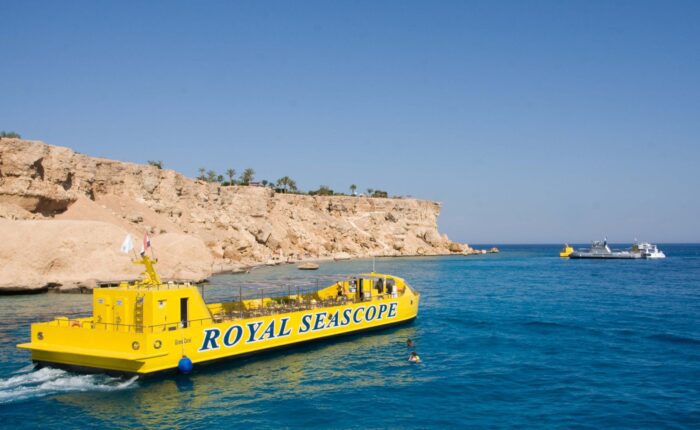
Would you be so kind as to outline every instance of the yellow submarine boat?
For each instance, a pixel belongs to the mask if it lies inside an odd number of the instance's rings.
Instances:
[[[563,258],[567,258],[574,252],[574,248],[571,246],[567,244],[565,244],[563,249],[560,251],[559,256]]]
[[[205,303],[196,285],[188,283],[163,283],[152,265],[158,261],[145,256],[136,263],[145,265],[144,280],[131,283],[124,282],[115,287],[101,288],[93,290],[93,316],[74,319],[60,317],[48,322],[31,324],[31,341],[16,346],[31,351],[32,359],[37,364],[66,368],[77,371],[145,375],[171,371],[190,372],[195,364],[245,356],[312,341],[373,329],[383,328],[412,320],[417,316],[420,296],[400,277],[376,273],[363,274],[341,280],[330,286],[304,293],[300,291],[277,297],[265,297],[212,304]]]

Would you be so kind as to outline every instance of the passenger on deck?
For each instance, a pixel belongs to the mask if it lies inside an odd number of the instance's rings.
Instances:
[[[379,294],[382,294],[384,290],[384,286],[383,279],[379,278],[381,279],[378,279],[375,285],[377,290]]]

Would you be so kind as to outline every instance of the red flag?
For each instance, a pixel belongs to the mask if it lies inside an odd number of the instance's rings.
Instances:
[[[141,256],[144,256],[146,252],[146,251],[151,245],[150,239],[147,233],[146,233],[144,237],[142,245]]]

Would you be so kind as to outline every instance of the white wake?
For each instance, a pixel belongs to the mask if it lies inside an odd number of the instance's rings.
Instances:
[[[137,375],[127,380],[109,377],[105,375],[80,375],[53,368],[47,367],[36,370],[30,367],[26,367],[14,372],[12,377],[0,379],[0,404],[61,393],[96,391],[114,391],[126,389],[136,385]]]

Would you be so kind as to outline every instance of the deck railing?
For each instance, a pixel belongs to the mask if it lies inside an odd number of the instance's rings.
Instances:
[[[50,322],[49,324],[78,329],[102,330],[129,333],[153,333],[178,330],[184,328],[208,326],[217,323],[290,313],[295,312],[341,306],[349,304],[393,299],[398,296],[387,293],[376,294],[358,299],[354,297],[340,296],[323,299],[308,295],[300,290],[298,295],[293,295],[273,297],[262,297],[258,299],[244,299],[247,303],[239,301],[223,303],[220,311],[213,313],[211,317],[188,320],[185,325],[182,321],[152,325],[121,324],[93,321],[90,316],[79,318],[60,318]],[[255,300],[261,300],[259,306],[249,307]]]

